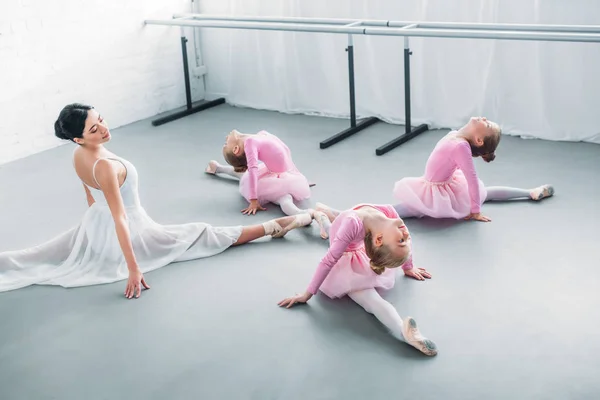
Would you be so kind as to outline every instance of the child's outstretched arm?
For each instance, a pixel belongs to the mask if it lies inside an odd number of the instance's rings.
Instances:
[[[431,279],[432,275],[426,269],[422,268],[415,268],[413,264],[413,258],[412,253],[409,258],[402,266],[403,271],[406,276],[411,277],[417,280]]]
[[[327,277],[332,268],[334,267],[352,241],[353,242],[361,233],[361,224],[357,217],[349,216],[343,220],[335,236],[332,240],[327,253],[321,261],[306,291],[302,294],[286,298],[278,303],[279,306],[285,306],[289,308],[296,303],[306,303],[311,297],[317,293],[320,287]]]
[[[467,181],[471,205],[470,215],[465,218],[468,219],[474,219],[479,221],[488,222],[492,220],[481,214],[481,205],[479,187],[479,181],[477,176],[469,143],[465,141],[464,142],[460,142],[454,152],[454,158],[465,177]]]
[[[409,235],[409,241],[411,249],[411,253],[407,261],[401,267],[405,275],[413,278],[419,280],[431,279],[431,275],[426,269],[422,268],[415,268],[413,262],[412,239]],[[401,218],[398,213],[394,206],[387,206],[387,211],[391,217],[396,218]],[[404,227],[408,230],[406,226]]]
[[[250,196],[250,203],[248,207],[242,210],[242,213],[250,215],[250,214],[254,215],[258,211],[262,211],[267,210],[262,207],[258,201],[257,186],[258,188],[258,152],[257,145],[253,139],[250,138],[245,142],[244,149],[247,161],[247,170],[249,181],[248,181]]]

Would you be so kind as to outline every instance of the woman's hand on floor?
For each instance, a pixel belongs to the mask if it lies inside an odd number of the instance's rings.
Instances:
[[[135,296],[135,298],[139,298],[141,294],[141,286],[143,285],[145,289],[150,289],[150,286],[147,284],[143,275],[139,269],[134,270],[136,271],[130,271],[125,293],[124,293],[126,298],[130,299]]]
[[[287,308],[291,308],[294,304],[299,303],[305,303],[312,297],[312,293],[306,292],[304,294],[292,296],[285,299],[279,302],[278,305],[281,307],[285,306]]]
[[[404,274],[415,279],[420,280],[431,279],[431,274],[423,268],[413,268],[409,270],[404,270]]]

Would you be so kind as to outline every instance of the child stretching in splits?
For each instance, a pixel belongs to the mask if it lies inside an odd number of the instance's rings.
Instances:
[[[554,188],[548,184],[532,189],[521,189],[506,187],[487,187],[478,179],[472,158],[481,156],[487,163],[495,160],[495,152],[501,137],[501,130],[497,124],[480,117],[472,117],[468,123],[457,131],[450,132],[438,142],[427,162],[424,177],[406,177],[396,182],[393,191],[396,202],[395,208],[401,217],[419,217],[469,219],[487,222],[492,220],[480,213],[482,203],[488,201],[502,201],[514,199],[529,199],[538,201],[554,194]]]
[[[216,160],[210,160],[205,172],[211,174],[221,173],[240,179],[239,188],[240,192],[250,204],[241,213],[254,215],[258,210],[264,210],[263,205],[269,202],[278,204],[286,215],[296,216],[295,221],[273,237],[283,236],[290,230],[303,226],[309,225],[312,221],[314,210],[302,210],[295,205],[294,200],[299,201],[310,198],[310,189],[309,182],[293,163],[290,150],[279,138],[265,131],[261,131],[256,134],[243,134],[234,129],[226,137],[226,141],[223,147],[223,155],[229,166],[220,165]]]
[[[339,298],[347,295],[386,326],[394,337],[409,344],[427,355],[432,356],[437,354],[436,345],[430,340],[422,336],[413,317],[401,318],[394,307],[380,296],[376,289],[390,290],[395,284],[395,268],[401,266],[405,272],[414,271],[412,262],[410,233],[391,205],[380,205],[362,204],[340,213],[332,224],[329,250],[320,263],[316,272],[305,293],[284,299],[277,304],[289,308],[296,303],[305,303],[320,290],[330,298]],[[425,269],[420,269],[420,274],[428,278],[432,277]]]

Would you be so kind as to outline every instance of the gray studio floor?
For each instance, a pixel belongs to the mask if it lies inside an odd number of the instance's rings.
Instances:
[[[437,343],[440,355],[431,359],[392,338],[374,318],[347,299],[332,301],[320,295],[307,306],[286,310],[277,307],[278,300],[305,289],[327,247],[315,227],[295,231],[282,240],[265,239],[207,259],[172,265],[145,276],[152,288],[135,301],[123,299],[124,283],[82,288],[32,287],[0,294],[0,399],[283,399],[593,399],[600,394],[599,244],[600,145],[550,142],[504,136],[494,163],[475,162],[481,179],[488,185],[535,186],[549,182],[556,186],[556,196],[540,203],[520,202],[484,205],[483,212],[494,220],[490,223],[437,220],[406,220],[413,235],[416,265],[429,269],[435,278],[423,283],[399,277],[395,288],[384,296],[404,315],[414,316],[424,333]],[[142,201],[149,214],[160,223],[208,222],[216,225],[253,224],[282,214],[274,206],[254,217],[240,215],[244,204],[235,181],[204,175],[207,160],[219,157],[225,134],[234,128],[251,133],[264,128],[278,135],[291,147],[297,166],[314,182],[313,199],[342,209],[360,202],[391,203],[391,188],[397,178],[420,175],[430,151],[445,131],[430,131],[382,157],[375,157],[374,149],[399,134],[403,127],[378,124],[326,150],[319,150],[319,141],[347,127],[349,121],[233,108],[225,105],[155,128],[147,120],[114,130],[110,149],[133,162],[139,170]],[[39,244],[76,224],[86,208],[84,192],[71,167],[72,145],[66,145],[0,167],[0,252]]]

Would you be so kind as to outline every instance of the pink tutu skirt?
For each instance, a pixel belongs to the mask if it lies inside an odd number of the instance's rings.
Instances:
[[[394,287],[396,274],[395,269],[388,269],[387,267],[381,275],[377,275],[370,267],[370,260],[365,251],[364,246],[351,251],[346,251],[334,266],[320,287],[321,292],[331,298],[339,298],[344,296],[351,292],[368,289],[379,289],[388,290]]]
[[[434,218],[450,218],[461,219],[469,215],[471,210],[471,202],[469,194],[468,184],[461,169],[457,169],[449,180],[445,182],[431,182],[422,177],[412,177],[404,178],[396,182],[394,186],[393,193],[395,199],[411,212],[411,216],[420,217],[426,216]],[[487,194],[483,181],[479,180],[480,204],[485,201]]]
[[[258,200],[261,205],[271,202],[275,202],[285,195],[290,194],[294,200],[299,201],[310,198],[311,193],[308,180],[305,176],[298,171],[293,171],[278,173],[269,171],[265,164],[260,163],[258,167],[257,178],[257,194]],[[244,172],[239,184],[239,189],[242,196],[248,201],[250,201],[249,179],[249,174]]]

